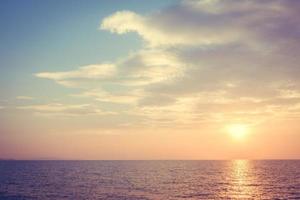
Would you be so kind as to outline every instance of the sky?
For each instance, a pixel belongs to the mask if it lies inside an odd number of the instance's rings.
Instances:
[[[300,46],[300,1],[288,0],[185,0],[143,1],[137,0],[111,1],[107,0],[73,1],[3,0],[0,6],[0,159],[64,159],[103,160],[194,159],[300,159]]]

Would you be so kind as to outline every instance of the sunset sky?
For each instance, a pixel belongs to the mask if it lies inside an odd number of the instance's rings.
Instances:
[[[63,0],[25,0],[3,0],[0,5],[0,158],[25,159],[300,159],[300,1],[292,0],[182,0],[153,0],[149,1],[133,0]]]

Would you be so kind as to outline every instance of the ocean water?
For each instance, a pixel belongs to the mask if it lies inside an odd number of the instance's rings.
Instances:
[[[0,161],[0,199],[12,199],[16,200],[27,199],[95,199],[115,200],[156,199],[169,200],[186,199],[190,200],[199,199],[300,199],[300,161],[295,160],[285,161],[257,161],[238,160],[234,161]]]

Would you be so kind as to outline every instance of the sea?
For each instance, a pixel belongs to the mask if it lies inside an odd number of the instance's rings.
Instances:
[[[0,161],[0,199],[15,200],[36,199],[40,200],[47,199],[68,199],[72,200],[81,199],[89,199],[94,200],[98,199],[109,200],[181,200],[216,199],[300,199],[300,160],[239,160],[217,161],[96,161],[20,161],[9,160],[5,161]]]

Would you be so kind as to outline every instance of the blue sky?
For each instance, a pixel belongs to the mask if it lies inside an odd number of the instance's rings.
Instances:
[[[86,2],[81,0],[69,1],[58,1],[60,0],[46,1],[31,0],[27,1],[15,0],[10,1],[1,1],[0,10],[0,24],[1,28],[0,39],[1,46],[0,47],[0,90],[2,99],[14,99],[16,96],[24,94],[32,96],[41,95],[52,95],[44,92],[44,87],[56,87],[40,80],[37,84],[38,79],[32,75],[39,71],[48,70],[52,71],[59,70],[68,69],[87,64],[111,61],[119,57],[126,56],[130,51],[134,51],[140,48],[142,41],[134,34],[123,36],[114,35],[107,32],[98,30],[101,19],[109,15],[118,10],[131,10],[145,14],[149,13],[167,5],[175,1],[150,1],[145,4],[138,0],[126,1],[113,1],[93,0]],[[58,87],[56,93],[64,88]]]

